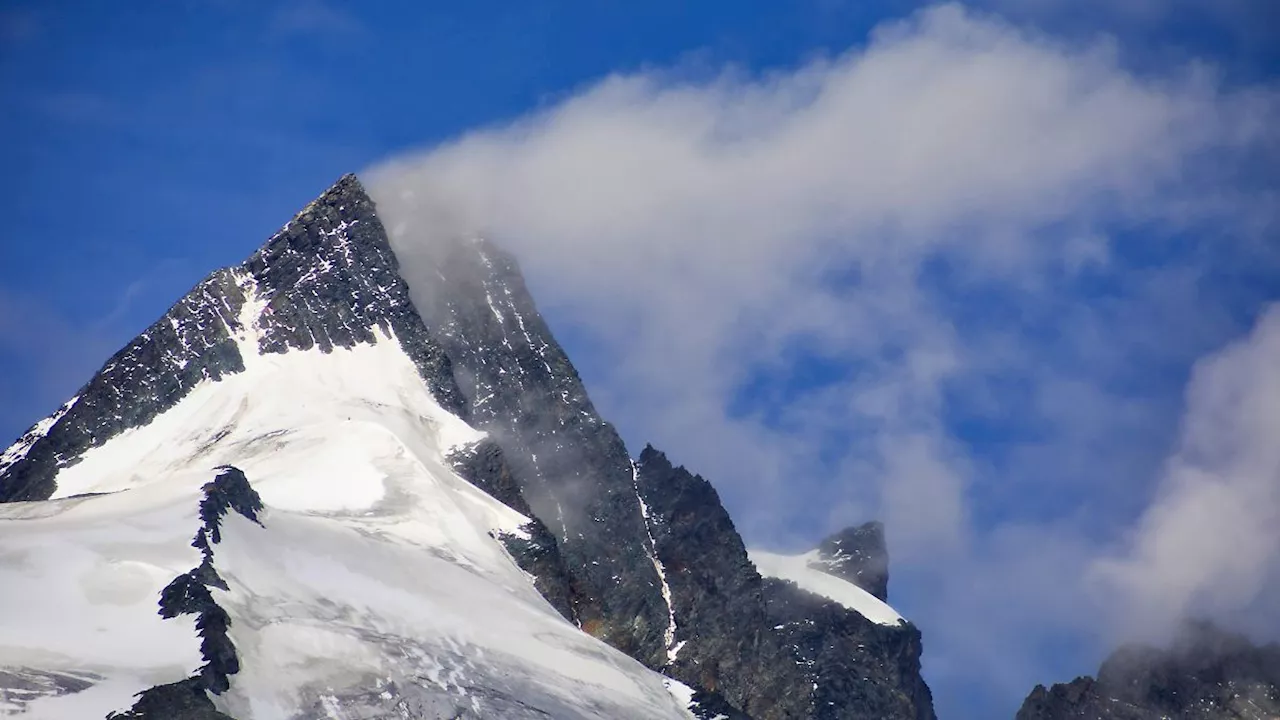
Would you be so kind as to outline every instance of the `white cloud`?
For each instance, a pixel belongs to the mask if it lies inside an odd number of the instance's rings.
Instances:
[[[1197,364],[1189,390],[1178,452],[1170,459],[1152,506],[1146,511],[1126,547],[1118,556],[1100,559],[1093,570],[1103,589],[1127,603],[1121,618],[1127,625],[1160,632],[1187,613],[1206,613],[1241,624],[1275,621],[1273,617],[1253,617],[1256,612],[1274,613],[1274,604],[1258,607],[1261,597],[1280,598],[1280,462],[1280,306],[1274,306],[1261,317],[1250,335]]]
[[[1080,530],[1081,505],[1063,507],[1053,518],[1017,516],[1018,502],[1034,506],[1069,473],[1087,492],[1160,448],[1126,448],[1114,433],[1158,423],[1161,411],[1102,382],[1131,360],[1199,353],[1231,327],[1198,328],[1214,308],[1171,317],[1183,296],[1169,289],[1184,268],[1150,268],[1127,277],[1123,233],[1176,237],[1213,225],[1218,253],[1236,253],[1240,234],[1274,226],[1273,207],[1221,183],[1244,156],[1265,147],[1277,103],[1268,91],[1221,91],[1204,67],[1193,66],[1154,78],[1122,68],[1110,43],[1074,46],[947,4],[880,27],[864,49],[755,78],[731,72],[705,83],[656,72],[611,77],[528,117],[390,162],[366,174],[413,286],[416,249],[446,235],[483,233],[516,251],[541,301],[559,324],[586,332],[605,361],[583,369],[599,405],[632,442],[652,441],[717,484],[748,539],[786,544],[874,514],[888,520],[896,573],[934,584],[940,592],[901,600],[924,628],[936,661],[976,675],[988,672],[997,645],[1013,667],[1044,626],[1079,628],[1097,615],[1078,579],[1102,540]],[[958,401],[984,421],[1026,424],[1029,435],[999,461],[972,450],[949,416]],[[1096,299],[1072,284],[1101,277],[1129,284]],[[803,380],[817,360],[849,371],[819,382]],[[1039,558],[1051,558],[1062,572],[1033,571]],[[1162,332],[1167,338],[1154,350],[1141,344]],[[992,601],[1018,608],[991,614]],[[760,388],[743,402],[744,382]]]

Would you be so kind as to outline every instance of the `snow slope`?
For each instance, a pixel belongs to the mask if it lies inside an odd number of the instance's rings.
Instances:
[[[761,575],[794,582],[802,589],[827,598],[857,612],[869,620],[878,624],[892,626],[901,624],[906,621],[891,607],[857,585],[826,573],[809,564],[818,560],[819,554],[817,550],[798,555],[785,555],[756,550],[748,550],[749,558],[756,566]]]
[[[568,624],[542,599],[493,534],[519,533],[526,519],[455,475],[443,458],[449,449],[481,435],[437,405],[393,337],[327,354],[314,350],[257,356],[251,322],[245,324],[246,371],[198,387],[149,425],[124,432],[60,471],[53,501],[0,505],[0,673],[32,678],[24,684],[0,682],[0,714],[37,718],[99,717],[130,706],[135,691],[187,677],[201,662],[192,615],[163,621],[156,611],[160,589],[199,563],[201,555],[191,546],[201,489],[223,463],[242,469],[266,505],[261,527],[234,513],[225,517],[213,564],[231,589],[213,590],[214,600],[227,611],[242,667],[216,705],[239,720],[392,716],[433,717],[690,718],[662,677]]]

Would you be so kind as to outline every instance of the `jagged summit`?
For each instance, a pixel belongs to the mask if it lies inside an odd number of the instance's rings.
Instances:
[[[466,413],[446,356],[432,340],[414,306],[372,201],[354,175],[346,175],[298,214],[241,265],[212,272],[159,319],[107,361],[102,368],[60,411],[36,425],[0,458],[0,501],[45,499],[55,495],[57,470],[75,463],[82,454],[131,428],[143,426],[177,403],[200,384],[241,372],[259,355],[317,348],[324,352],[375,341],[375,330],[394,336],[419,369],[424,381],[446,409],[457,414]]]

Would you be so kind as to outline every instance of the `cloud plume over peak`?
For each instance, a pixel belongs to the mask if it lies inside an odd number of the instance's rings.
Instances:
[[[1121,556],[1101,559],[1095,568],[1101,584],[1132,603],[1126,620],[1162,626],[1186,615],[1207,612],[1230,613],[1245,625],[1265,630],[1280,599],[1280,473],[1280,306],[1271,306],[1248,336],[1197,364],[1190,384],[1178,448],[1168,463],[1151,507],[1146,510]]]
[[[1162,480],[1161,459],[1174,439],[1185,367],[1246,330],[1239,287],[1229,293],[1211,280],[1258,264],[1259,239],[1276,226],[1266,183],[1250,174],[1275,155],[1273,88],[1222,89],[1209,69],[1194,65],[1157,77],[1128,71],[1110,42],[1073,45],[956,5],[942,5],[877,28],[864,48],[756,77],[732,71],[701,81],[657,71],[610,77],[526,117],[386,162],[366,174],[412,283],[431,281],[414,270],[415,251],[444,235],[486,234],[516,252],[553,323],[588,350],[581,368],[599,404],[633,446],[650,440],[715,482],[749,541],[801,547],[825,531],[876,515],[889,526],[897,602],[924,628],[935,685],[980,678],[1025,690],[1038,643],[1057,633],[1088,633],[1101,608],[1088,576],[1136,598],[1164,581],[1166,527],[1158,507],[1179,508],[1175,459]],[[1132,558],[1115,550],[1154,484],[1166,488],[1138,527]],[[1196,376],[1189,418],[1217,407],[1195,393],[1208,381]],[[1185,441],[1177,457],[1203,452]]]

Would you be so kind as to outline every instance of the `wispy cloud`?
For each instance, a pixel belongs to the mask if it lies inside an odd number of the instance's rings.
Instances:
[[[692,82],[662,71],[611,77],[537,114],[387,163],[367,174],[413,285],[416,255],[441,236],[482,232],[515,249],[557,323],[586,333],[601,360],[583,369],[600,404],[632,443],[649,439],[715,481],[749,540],[801,544],[825,530],[873,515],[887,519],[898,579],[902,603],[925,629],[934,668],[953,668],[951,679],[1027,686],[1037,643],[1056,633],[1090,633],[1102,608],[1079,579],[1106,552],[1158,476],[1156,462],[1172,439],[1177,408],[1152,387],[1177,387],[1180,368],[1245,328],[1208,284],[1216,275],[1258,265],[1276,214],[1265,183],[1247,174],[1276,149],[1268,125],[1279,107],[1270,88],[1223,89],[1201,63],[1153,76],[1126,71],[1112,42],[1074,45],[948,4],[878,28],[867,47],[783,73]]]
[[[1273,306],[1263,315],[1250,335],[1197,364],[1188,392],[1178,451],[1170,458],[1151,507],[1147,509],[1120,553],[1097,561],[1093,570],[1104,591],[1126,603],[1120,619],[1128,627],[1160,632],[1186,614],[1210,613],[1229,616],[1237,624],[1274,632],[1274,611],[1280,601],[1280,474],[1280,322],[1280,306]]]

